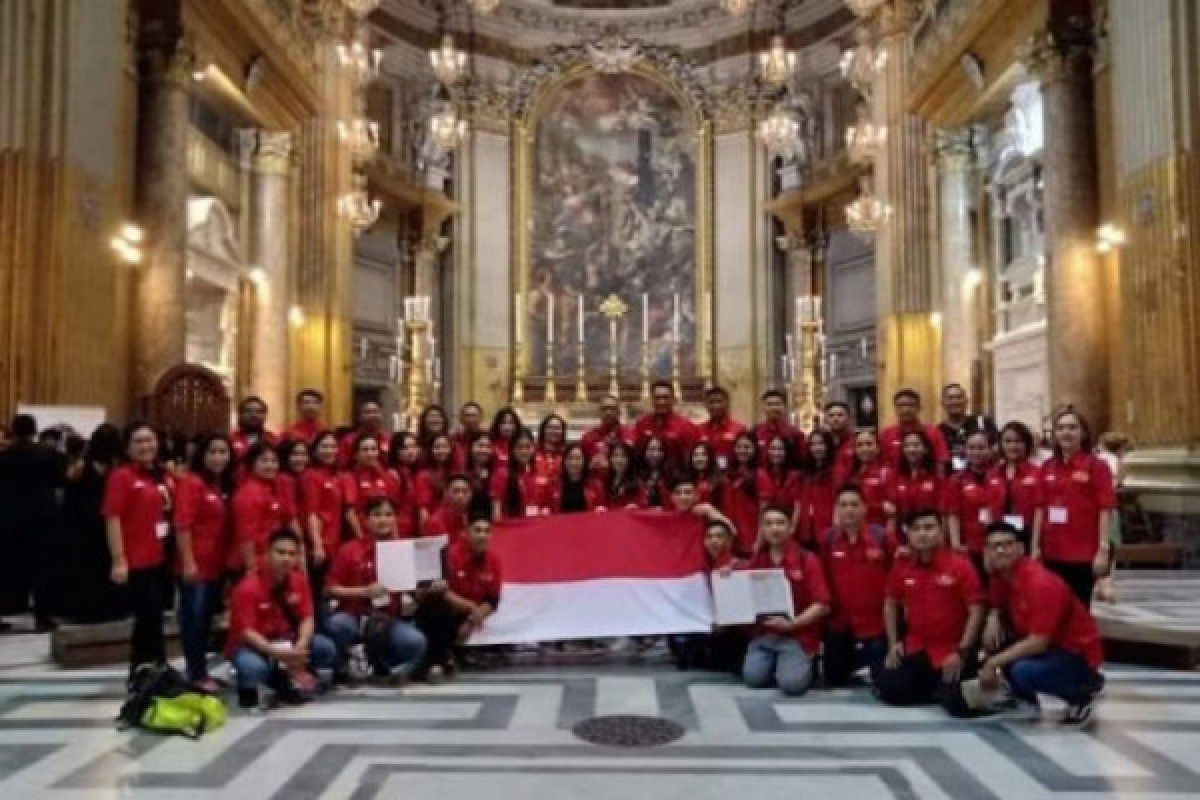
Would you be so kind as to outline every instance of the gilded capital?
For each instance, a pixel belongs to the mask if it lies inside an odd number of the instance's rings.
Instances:
[[[1018,59],[1023,62],[1029,71],[1045,82],[1059,81],[1069,79],[1090,79],[1096,42],[1091,19],[1072,17],[1063,24],[1049,27],[1036,33],[1018,48]]]
[[[910,29],[921,16],[922,12],[922,0],[889,0],[879,9],[879,29],[881,37],[889,37],[908,33]]]
[[[965,127],[951,130],[939,130],[934,135],[934,150],[939,170],[946,172],[963,172],[971,166],[974,152],[972,144],[972,134],[970,128]]]
[[[254,167],[257,172],[280,174],[287,174],[290,166],[290,157],[292,149],[292,133],[284,131],[258,131],[254,160]]]
[[[194,53],[182,40],[178,40],[167,43],[143,44],[140,51],[140,60],[142,76],[151,82],[171,84],[182,88],[191,77],[195,62]]]

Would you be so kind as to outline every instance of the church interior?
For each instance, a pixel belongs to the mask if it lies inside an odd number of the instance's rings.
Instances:
[[[972,415],[1022,423],[1048,448],[1059,411],[1077,411],[1119,460],[1116,604],[1095,611],[1110,663],[1097,726],[1088,732],[949,719],[934,709],[880,709],[856,689],[797,699],[764,696],[636,655],[615,665],[572,653],[396,693],[364,691],[263,717],[238,714],[200,743],[112,729],[124,666],[63,667],[50,634],[0,635],[0,794],[33,797],[450,797],[483,790],[517,798],[556,790],[565,797],[754,795],[993,798],[1200,797],[1200,599],[1200,97],[1200,0],[0,0],[0,422],[25,412],[53,421],[150,422],[174,436],[232,427],[246,398],[261,398],[272,430],[286,428],[301,390],[318,389],[328,421],[351,424],[364,403],[377,405],[387,431],[415,431],[426,406],[512,408],[528,423],[561,414],[571,440],[599,423],[605,398],[615,398],[626,423],[653,411],[653,387],[670,386],[678,412],[700,424],[709,390],[726,389],[731,416],[754,426],[766,391],[781,390],[796,429],[822,428],[828,403],[844,403],[857,430],[895,425],[895,393],[915,389],[926,423],[941,419],[944,386],[963,389]],[[608,713],[668,721],[684,738],[654,749],[581,743],[574,727]]]

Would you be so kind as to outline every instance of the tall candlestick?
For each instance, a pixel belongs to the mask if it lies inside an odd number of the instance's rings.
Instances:
[[[359,350],[360,360],[364,360],[367,358],[368,350],[368,342],[365,337],[361,337],[359,341]]]
[[[514,332],[516,345],[522,344],[522,331],[523,327],[522,312],[522,296],[519,292],[514,295]]]
[[[828,373],[830,378],[836,377],[837,371],[837,353],[830,353],[828,357],[829,367]]]
[[[585,311],[584,297],[581,293],[578,297],[578,340],[581,345],[584,341]]]
[[[554,294],[547,294],[547,343],[553,343],[554,339]]]
[[[643,292],[642,297],[642,342],[649,342],[649,313],[648,294]]]
[[[673,323],[672,334],[674,342],[678,342],[680,337],[680,318],[679,295],[680,294],[676,293],[673,296]]]

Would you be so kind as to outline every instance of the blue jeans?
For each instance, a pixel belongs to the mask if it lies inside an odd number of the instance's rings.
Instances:
[[[258,688],[264,684],[275,665],[274,661],[266,657],[257,651],[243,645],[236,650],[231,660],[236,672],[238,690]],[[319,674],[332,672],[338,654],[334,643],[323,634],[314,634],[309,651],[310,667]]]
[[[427,647],[426,637],[411,624],[398,620],[393,620],[386,652],[382,655],[387,667],[393,674],[400,670],[407,674],[411,673],[423,658]],[[362,640],[360,617],[344,612],[337,612],[329,616],[326,622],[326,631],[333,640],[337,647],[339,658],[344,659],[350,647]]]
[[[743,665],[743,680],[750,688],[764,688],[771,685],[772,676],[783,694],[790,696],[803,695],[813,682],[813,661],[796,639],[772,634],[763,634],[751,640]]]
[[[206,655],[211,632],[211,624],[222,585],[220,580],[191,582],[179,581],[178,623],[186,668],[186,677],[191,681],[197,681],[208,677]]]
[[[1090,667],[1081,656],[1053,647],[1043,653],[1016,661],[1008,666],[1005,671],[1010,687],[1016,696],[1028,702],[1035,702],[1037,693],[1041,693],[1060,698],[1069,704],[1079,704],[1087,701],[1103,684],[1103,677]]]

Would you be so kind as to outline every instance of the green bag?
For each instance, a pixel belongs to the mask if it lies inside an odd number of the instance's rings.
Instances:
[[[205,731],[205,718],[202,714],[179,702],[179,698],[155,697],[147,706],[139,722],[140,726],[149,730],[165,733],[178,733],[193,739],[199,738]]]
[[[204,722],[204,732],[208,732],[218,729],[225,723],[227,716],[226,706],[220,698],[213,695],[200,692],[186,692],[173,699],[175,703],[200,715]]]

